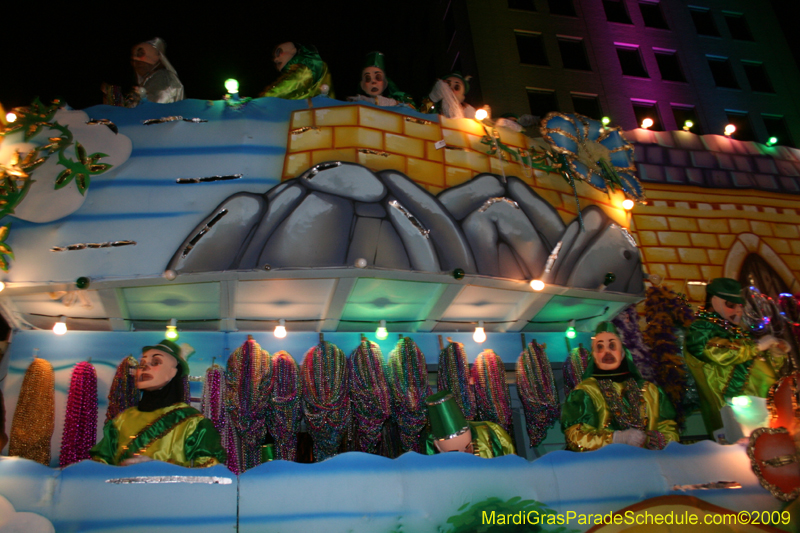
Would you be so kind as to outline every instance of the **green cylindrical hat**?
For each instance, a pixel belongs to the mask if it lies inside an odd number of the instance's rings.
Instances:
[[[742,293],[742,285],[736,280],[729,278],[716,278],[709,283],[706,287],[706,291],[707,295],[716,296],[732,303],[743,304],[745,303]]]
[[[182,371],[181,376],[189,376],[189,366],[187,361],[181,356],[181,348],[175,343],[167,339],[165,339],[153,346],[146,346],[141,349],[143,354],[150,349],[154,349],[168,354],[175,358],[178,364],[178,366]]]
[[[431,427],[431,432],[436,440],[446,440],[460,435],[469,430],[469,425],[455,399],[454,395],[450,391],[444,390],[425,398]]]
[[[376,51],[374,51],[367,54],[362,69],[370,67],[376,67],[380,69],[385,72],[385,57],[383,53]]]
[[[275,446],[273,442],[269,444],[265,444],[261,446],[261,460],[262,464],[268,462],[275,460]]]
[[[596,327],[595,335],[605,332],[611,333],[619,337],[619,333],[616,327],[613,323],[609,321],[605,321],[598,324],[597,329]]]

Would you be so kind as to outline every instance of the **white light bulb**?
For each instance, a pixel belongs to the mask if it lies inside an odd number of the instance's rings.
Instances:
[[[287,334],[287,332],[285,326],[285,322],[284,318],[279,320],[279,325],[275,327],[274,334],[275,338],[285,338]]]
[[[376,338],[379,340],[385,340],[388,336],[388,331],[386,327],[386,320],[381,320],[379,324],[379,326],[376,330]]]
[[[535,279],[530,281],[530,285],[532,289],[536,291],[540,291],[544,289],[545,285],[545,283],[541,280]]]
[[[475,329],[473,336],[473,340],[477,343],[482,343],[486,340],[486,336],[484,328],[484,321],[479,321],[478,325]]]
[[[59,321],[54,324],[53,328],[53,332],[57,335],[63,335],[67,332],[66,317],[62,316]]]
[[[633,200],[629,199],[625,199],[622,203],[622,205],[623,209],[627,210],[631,210],[634,206],[635,205]]]

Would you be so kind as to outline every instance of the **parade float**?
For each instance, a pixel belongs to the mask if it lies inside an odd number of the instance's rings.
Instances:
[[[486,528],[580,532],[614,525],[612,513],[633,518],[618,529],[642,527],[636,516],[669,516],[683,531],[686,515],[739,531],[790,527],[790,513],[755,474],[744,446],[705,441],[652,451],[618,444],[584,454],[566,451],[557,423],[562,379],[554,380],[551,367],[581,369],[570,349],[589,344],[595,326],[644,300],[646,275],[698,301],[689,282],[737,274],[748,253],[760,253],[789,285],[800,270],[797,199],[800,152],[680,132],[627,132],[575,115],[556,115],[543,124],[544,138],[531,138],[485,119],[450,119],[405,108],[346,103],[321,96],[306,100],[258,99],[142,104],[132,109],[99,105],[82,111],[36,102],[7,130],[0,148],[3,177],[1,312],[13,331],[0,365],[6,433],[23,445],[0,456],[0,526],[31,531],[199,530],[276,531],[476,531]],[[86,461],[86,444],[100,438],[107,411],[119,412],[129,380],[128,359],[173,332],[197,351],[189,361],[190,401],[220,426],[230,462],[200,470],[153,462],[123,468]],[[397,400],[426,392],[437,383],[465,393],[474,386],[478,411],[508,424],[519,454],[487,460],[465,454],[421,455],[412,450],[425,422],[417,406]],[[367,441],[389,423],[399,429],[393,458],[382,456]],[[315,465],[292,462],[300,430],[314,440]],[[384,385],[355,390],[356,376],[380,376]],[[260,454],[266,433],[275,438],[276,462]],[[305,388],[306,379],[326,384],[312,393]],[[724,160],[739,168],[728,182]]]

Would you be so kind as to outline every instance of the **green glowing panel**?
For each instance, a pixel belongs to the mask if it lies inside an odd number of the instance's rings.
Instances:
[[[373,329],[378,321],[383,319],[390,323],[407,321],[417,323],[427,318],[433,305],[437,302],[446,285],[434,283],[362,278],[358,280],[350,295],[342,313],[338,331],[358,331],[365,328],[362,322],[371,322]],[[409,329],[414,329],[413,323]]]
[[[190,320],[219,319],[220,294],[218,283],[201,283],[199,284],[184,284],[126,288],[122,290],[127,306],[130,318],[134,320],[163,320],[164,324],[160,327],[165,328],[169,319],[174,318],[179,321]],[[153,324],[153,330],[158,328]]]

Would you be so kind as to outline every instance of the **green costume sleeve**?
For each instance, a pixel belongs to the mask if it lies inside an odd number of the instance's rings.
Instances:
[[[274,97],[288,99],[301,99],[306,97],[314,83],[313,73],[311,69],[301,64],[294,64],[272,84],[265,89],[260,95],[262,97]]]
[[[659,402],[659,418],[657,426],[657,431],[661,433],[664,439],[664,444],[671,442],[679,442],[680,437],[675,419],[676,413],[673,405],[662,389],[651,383],[652,387],[657,387]]]
[[[473,446],[477,446],[476,453],[481,457],[490,458],[508,455],[512,455],[516,453],[512,438],[508,434],[500,425],[489,421],[473,423],[469,423],[474,431]]]
[[[186,440],[184,446],[184,452],[187,459],[193,462],[195,467],[199,467],[212,466],[219,463],[225,463],[226,459],[226,453],[224,448],[222,447],[220,435],[210,420],[203,418],[198,424],[195,430]]]
[[[104,425],[103,432],[103,438],[90,451],[90,457],[96,461],[112,465],[117,465],[115,459],[118,446],[118,430],[114,424],[114,420],[110,420]]]
[[[612,442],[613,436],[613,431],[597,427],[600,425],[599,414],[594,402],[589,394],[583,390],[576,388],[571,392],[562,408],[561,425],[566,438],[567,448],[574,451],[588,451],[598,449]]]

